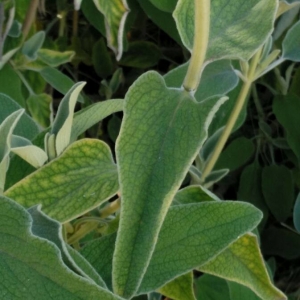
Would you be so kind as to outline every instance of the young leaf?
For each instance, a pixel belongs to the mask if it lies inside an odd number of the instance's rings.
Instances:
[[[210,33],[209,44],[206,59],[208,61],[218,60],[223,58],[249,60],[257,49],[262,46],[272,31],[277,10],[278,4],[278,0],[215,0],[211,2],[211,12]],[[179,0],[173,15],[176,21],[178,29],[184,44],[190,51],[193,47],[194,31],[194,0]]]
[[[38,135],[39,131],[39,129],[37,125],[33,120],[28,114],[24,113],[21,117],[14,131],[14,134],[24,137],[30,140],[31,140]],[[1,105],[0,114],[0,123],[2,123],[6,117],[10,115],[12,113],[22,108],[21,106],[12,99],[6,95],[0,93],[0,101]]]
[[[283,222],[291,215],[294,202],[294,184],[292,174],[290,170],[286,167],[282,165],[283,166],[272,165],[264,168],[262,174],[262,189],[265,200],[270,210],[275,217],[278,221]]]
[[[204,69],[201,81],[195,95],[196,100],[200,102],[212,97],[225,95],[237,86],[239,80],[231,65],[230,61],[226,60],[220,60],[210,64]],[[164,76],[166,83],[168,87],[176,87],[180,88],[187,72],[188,66],[188,62],[182,65],[169,72]]]
[[[43,300],[54,299],[65,299],[75,299],[90,300],[95,299],[116,300],[121,299],[107,290],[76,274],[72,271],[63,263],[60,252],[56,245],[46,239],[37,237],[31,231],[32,219],[29,213],[19,205],[7,198],[1,196],[0,207],[1,214],[0,223],[0,235],[1,239],[0,252],[0,276],[5,279],[5,284],[2,284],[0,291],[0,299],[39,299]]]
[[[104,15],[105,19],[106,35],[108,42],[108,46],[115,52],[117,60],[121,59],[123,52],[124,28],[129,11],[129,6],[128,8],[127,0],[113,0],[109,1],[103,0],[93,0],[98,10]]]
[[[300,62],[300,55],[299,51],[300,45],[300,21],[296,23],[290,28],[285,37],[282,45],[283,49],[282,57],[285,59],[291,60],[296,62]]]
[[[48,157],[46,153],[40,148],[35,146],[28,140],[22,137],[14,135],[13,137],[12,135],[11,147],[11,151],[19,156],[33,166],[33,167],[38,168],[44,165],[44,164],[48,159]]]
[[[214,99],[198,104],[193,97],[183,90],[166,88],[163,78],[155,72],[148,72],[139,78],[130,89],[126,96],[125,101],[124,117],[119,137],[116,147],[116,153],[119,166],[122,201],[120,225],[114,257],[113,279],[115,291],[119,294],[128,297],[132,296],[137,289],[149,262],[162,223],[173,198],[206,137],[208,125],[214,113],[223,100]]]
[[[270,299],[279,300],[286,299],[285,295],[276,288],[275,288],[270,279],[259,249],[258,241],[256,236],[252,234],[246,234],[231,245],[207,264],[199,268],[202,272],[207,273],[233,281],[246,286],[255,292],[261,299],[266,300]]]
[[[35,34],[29,39],[25,42],[23,48],[22,47],[22,52],[29,60],[33,60],[37,59],[38,55],[38,52],[42,46],[44,42],[45,38],[45,33],[44,31],[40,31]]]
[[[55,147],[56,155],[59,156],[70,143],[74,111],[75,106],[79,95],[85,83],[76,83],[72,88],[65,96],[61,102],[58,109],[55,120],[52,126],[50,133],[55,136]]]
[[[171,281],[161,288],[159,290],[160,293],[169,298],[171,298],[175,300],[196,300],[193,289],[193,272],[187,272],[189,273],[180,276]]]
[[[116,99],[114,100],[109,100],[97,103],[96,103],[81,110],[75,114],[73,123],[72,128],[71,138],[71,142],[75,141],[78,137],[88,129],[108,116],[116,112],[122,111],[124,107],[124,100],[120,99]]]
[[[61,52],[48,49],[40,49],[38,52],[38,58],[51,67],[57,67],[63,64],[67,63],[71,61],[75,55],[75,52],[73,51],[69,51]]]
[[[118,188],[118,179],[116,166],[113,161],[112,155],[108,146],[104,143],[98,140],[89,140],[85,139],[72,144],[58,159],[54,160],[19,182],[8,190],[6,191],[6,195],[26,207],[29,207],[40,203],[44,212],[53,218],[61,222],[66,222],[79,216],[94,208],[107,200],[117,192]],[[47,193],[44,192],[47,188]]]

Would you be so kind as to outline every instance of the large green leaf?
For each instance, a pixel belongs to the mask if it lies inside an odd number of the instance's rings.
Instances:
[[[103,0],[94,0],[94,2],[99,11],[103,14],[105,18],[106,36],[108,41],[108,45],[115,53],[118,61],[122,57],[123,51],[124,28],[129,11],[129,6],[128,8],[127,0],[113,0],[109,1]]]
[[[242,285],[238,284],[234,282],[227,282],[229,290],[229,292],[231,300],[239,299],[248,300],[261,300],[262,298],[257,296],[253,291],[246,287]],[[274,299],[272,298],[271,298],[272,300]]]
[[[297,125],[299,124],[298,111],[300,111],[300,97],[294,94],[289,94],[285,96],[277,96],[274,101],[273,106],[273,111],[277,119],[284,128],[286,132],[287,141],[289,145],[294,152],[300,162],[300,145],[299,141],[300,131],[300,127]]]
[[[238,77],[234,71],[229,60],[220,60],[210,64],[204,69],[200,84],[195,94],[196,100],[200,102],[217,95],[224,95],[236,87],[238,83]],[[171,71],[164,76],[167,86],[172,87],[181,87],[188,68],[188,62],[182,65]]]
[[[169,298],[176,300],[195,300],[195,297],[193,289],[193,272],[187,272],[189,273],[180,276],[171,281],[161,288],[159,290],[160,293],[168,297]]]
[[[207,273],[239,283],[248,287],[254,291],[260,298],[266,300],[270,299],[275,300],[281,300],[286,299],[285,295],[276,288],[273,285],[270,279],[259,249],[258,241],[256,236],[252,234],[246,234],[231,245],[223,252],[207,264],[199,268],[202,272]]]
[[[177,0],[151,0],[149,1],[159,9],[163,11],[169,12],[173,12],[174,8],[175,9],[177,2]]]
[[[124,100],[120,99],[114,100],[109,100],[102,102],[96,103],[81,110],[75,114],[73,124],[72,126],[71,141],[75,141],[80,134],[84,133],[88,129],[108,116],[116,112],[122,111],[124,107]]]
[[[278,0],[215,0],[211,2],[211,10],[210,33],[208,50],[206,60],[210,61],[224,58],[249,60],[254,53],[266,40],[272,31],[278,4]],[[194,0],[179,0],[174,12],[174,16],[183,42],[188,49],[192,50],[193,46],[194,32]]]
[[[300,55],[299,51],[300,45],[300,21],[299,21],[293,25],[288,32],[285,37],[282,45],[283,49],[282,57],[285,59],[291,60],[293,61],[300,62]]]
[[[39,129],[37,125],[28,114],[24,113],[18,123],[14,131],[14,134],[27,138],[27,139],[31,140],[38,135],[39,131]],[[21,109],[21,106],[12,99],[6,95],[0,93],[0,101],[1,105],[0,114],[0,123],[9,115],[15,111]]]
[[[200,104],[184,90],[167,88],[162,77],[157,72],[148,72],[139,78],[130,89],[125,98],[124,118],[116,148],[117,159],[119,166],[119,171],[122,200],[120,225],[114,257],[114,267],[113,276],[114,288],[117,293],[129,298],[137,289],[151,257],[159,231],[170,204],[207,135],[207,128],[214,113],[222,101],[215,98]]]
[[[112,155],[108,146],[104,143],[98,140],[89,140],[85,139],[72,144],[60,157],[35,172],[6,191],[6,195],[12,198],[25,207],[29,207],[40,203],[44,212],[56,220],[63,222],[73,219],[92,209],[108,199],[116,193],[118,189],[118,179],[116,166],[113,161]]]
[[[36,236],[31,232],[32,219],[29,213],[19,205],[7,198],[1,196],[0,207],[1,214],[0,223],[0,235],[1,239],[0,252],[0,276],[6,280],[1,282],[0,299],[21,299],[28,300],[35,299],[48,300],[52,299],[71,300],[80,299],[84,300],[91,299],[116,300],[120,298],[89,280],[76,274],[67,267],[63,262],[61,258],[61,253],[55,244],[42,238]]]
[[[262,189],[265,201],[273,215],[275,216],[278,221],[283,222],[291,215],[294,202],[294,184],[292,174],[290,170],[283,165],[281,166],[275,165],[264,167],[262,174]]]

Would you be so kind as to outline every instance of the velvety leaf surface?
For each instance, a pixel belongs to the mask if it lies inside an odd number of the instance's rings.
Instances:
[[[75,52],[73,51],[69,51],[61,52],[48,49],[41,49],[38,51],[38,55],[39,59],[40,59],[49,66],[52,67],[57,67],[63,64],[70,62],[73,58],[75,54]]]
[[[109,147],[104,143],[98,140],[91,140],[85,139],[72,144],[59,158],[51,162],[38,170],[6,191],[6,195],[12,198],[25,207],[29,207],[38,204],[42,204],[42,210],[51,217],[61,222],[65,222],[75,218],[94,208],[102,202],[107,200],[117,192],[118,186],[117,170],[112,157]]]
[[[24,113],[21,117],[14,131],[14,134],[24,137],[30,140],[31,140],[36,136],[38,135],[39,131],[39,129],[37,125],[28,114]],[[12,99],[6,95],[0,93],[0,101],[1,105],[0,114],[0,123],[9,115],[15,111],[21,109],[21,106]]]
[[[188,169],[199,150],[207,134],[207,128],[213,114],[220,103],[216,98],[201,104],[197,103],[194,98],[184,91],[179,89],[168,89],[162,77],[154,72],[148,72],[140,77],[129,90],[125,99],[124,117],[116,148],[122,198],[120,226],[114,256],[113,279],[115,292],[128,298],[136,291],[151,257],[159,231],[170,204],[176,192],[180,186]]]
[[[35,236],[31,230],[32,220],[29,214],[19,205],[6,197],[1,197],[0,206],[0,235],[1,239],[0,252],[0,275],[3,279],[0,283],[0,295],[1,299],[22,299],[26,300],[37,299],[45,300],[56,299],[60,300],[91,299],[115,300],[120,299],[108,291],[96,285],[91,281],[79,276],[66,267],[61,259],[60,252],[58,248],[53,243]]]
[[[105,18],[106,36],[108,41],[108,45],[115,53],[118,61],[122,57],[123,49],[124,28],[127,16],[129,12],[129,8],[126,0],[113,0],[109,1],[103,0],[94,0],[94,2],[99,11],[103,14]]]
[[[230,63],[230,61],[226,60],[220,60],[210,64],[204,69],[200,84],[195,94],[195,97],[198,102],[203,101],[209,98],[217,95],[221,96],[226,94],[237,86],[239,80]],[[188,63],[186,63],[172,70],[165,75],[164,78],[168,87],[175,87],[179,88],[181,87],[188,68]]]
[[[289,30],[285,37],[282,45],[283,49],[282,57],[285,59],[291,60],[296,62],[300,62],[300,50],[299,52],[300,44],[300,21],[299,21],[293,25]]]
[[[124,100],[118,99],[114,100],[109,100],[97,103],[96,103],[81,110],[75,114],[72,127],[71,137],[71,141],[75,141],[80,134],[84,133],[88,129],[108,116],[116,112],[122,111],[124,107]]]
[[[193,289],[193,271],[188,273],[180,276],[171,281],[161,288],[159,290],[160,293],[169,298],[176,300],[196,300]]]
[[[277,0],[215,0],[211,2],[211,19],[209,44],[206,59],[210,61],[224,58],[248,60],[253,54],[265,41],[272,30],[277,8]],[[182,39],[185,46],[192,51],[194,35],[194,0],[179,0],[178,4],[174,12],[174,16]]]
[[[240,236],[256,227],[262,217],[261,212],[251,205],[244,203],[225,201],[227,202],[207,202],[196,204],[183,205],[173,206],[169,211],[159,234],[158,241],[153,255],[139,290],[141,294],[157,288],[174,278],[206,263],[217,255]]]
[[[220,277],[245,285],[254,291],[261,299],[268,300],[268,299],[279,300],[286,299],[283,293],[274,287],[270,279],[260,252],[257,237],[251,234],[246,234],[231,245],[224,251],[208,263],[200,268],[202,272],[211,274]]]

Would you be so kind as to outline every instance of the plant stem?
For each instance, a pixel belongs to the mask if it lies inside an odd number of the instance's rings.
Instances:
[[[253,82],[255,78],[255,73],[261,56],[262,48],[256,52],[256,53],[252,59],[249,69],[248,74],[246,74],[246,80],[243,85],[237,100],[222,134],[211,156],[202,173],[201,182],[204,183],[207,176],[211,173],[230,135],[245,103]]]
[[[199,84],[204,66],[205,59],[208,46],[209,39],[210,19],[210,0],[195,0],[195,25],[194,42],[192,54],[189,66],[183,85],[184,89],[189,92],[192,92],[196,90]]]
[[[104,219],[105,218],[109,216],[114,213],[120,209],[120,198],[110,203],[103,208],[100,212],[100,217]]]
[[[36,13],[38,8],[39,2],[39,0],[31,0],[23,25],[22,30],[23,36],[23,40],[25,40],[29,32],[31,27],[34,22],[36,17]]]

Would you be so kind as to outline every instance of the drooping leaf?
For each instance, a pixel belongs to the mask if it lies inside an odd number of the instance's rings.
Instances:
[[[294,202],[294,184],[292,174],[288,168],[284,166],[272,165],[264,168],[262,172],[262,189],[265,201],[269,208],[272,213],[278,221],[283,222],[291,215]]]
[[[118,188],[118,181],[116,165],[114,164],[109,147],[104,143],[98,140],[89,140],[85,139],[72,144],[58,159],[54,160],[19,182],[11,188],[7,190],[5,194],[24,206],[29,207],[38,204],[42,204],[42,211],[58,221],[63,222],[73,219],[83,214],[99,205],[103,202],[107,200],[117,192]],[[47,193],[44,192],[47,188]]]
[[[39,74],[43,77],[45,81],[51,85],[56,90],[64,95],[73,87],[75,83],[67,76],[58,70],[50,67],[48,67],[39,71]],[[84,99],[83,99],[82,95],[79,95],[78,102],[84,103]]]
[[[230,171],[236,170],[237,169],[246,163],[251,157],[254,153],[255,149],[252,141],[251,140],[244,137],[240,137],[231,142],[225,149],[221,154],[215,166],[215,169],[222,169],[226,168],[230,169]]]
[[[296,62],[300,62],[300,55],[299,51],[300,45],[300,21],[298,21],[290,28],[285,37],[282,45],[283,49],[282,57],[285,59],[291,60]]]
[[[210,33],[208,51],[206,57],[207,61],[217,60],[223,58],[249,60],[254,53],[266,40],[271,33],[273,29],[275,17],[277,10],[277,0],[215,0],[211,2],[211,10]],[[191,51],[193,47],[194,31],[194,0],[179,0],[173,15],[175,19],[184,45]]]
[[[44,93],[42,94],[36,95],[32,95],[27,99],[26,103],[31,115],[39,124],[45,128],[46,128],[50,125],[50,121],[51,109],[52,97],[49,95]]]
[[[214,113],[223,100],[219,101],[215,98],[200,104],[191,96],[183,90],[166,88],[163,78],[155,72],[148,72],[139,78],[130,89],[125,98],[124,118],[116,148],[117,159],[119,166],[122,200],[120,225],[114,258],[114,265],[113,278],[115,291],[121,295],[128,297],[132,295],[137,289],[154,249],[156,239],[171,201],[182,182],[192,162],[206,137],[208,125]]]
[[[257,226],[262,216],[261,212],[251,205],[244,203],[227,201],[223,202],[215,201],[217,202],[206,202],[195,204],[173,206],[169,211],[161,229],[156,247],[139,290],[140,294],[148,292],[161,286],[166,282],[195,268],[204,265],[232,243],[242,234],[247,232]]]
[[[0,205],[1,216],[0,220],[1,224],[0,229],[1,242],[0,249],[0,273],[2,278],[5,278],[5,284],[1,284],[0,295],[1,299],[39,299],[43,300],[56,299],[95,299],[116,300],[121,299],[107,290],[97,285],[91,281],[76,274],[72,271],[63,263],[60,252],[56,245],[51,242],[36,236],[31,232],[32,219],[29,213],[19,205],[6,197],[1,197]]]
[[[14,131],[14,134],[27,138],[27,139],[31,140],[38,135],[39,131],[39,129],[37,125],[28,114],[24,113],[21,117]],[[19,104],[9,97],[5,95],[0,93],[0,101],[1,105],[0,114],[0,123],[8,116],[12,113],[22,108]]]
[[[223,279],[218,277],[206,274],[204,274],[204,275],[195,280],[195,292],[198,300],[236,300],[238,299],[231,299],[229,292],[228,286],[227,282]]]
[[[47,49],[40,49],[37,54],[39,59],[40,59],[49,66],[52,67],[57,67],[63,64],[70,62],[73,58],[75,54],[75,52],[73,51],[69,51],[61,52],[53,50]]]
[[[246,286],[255,292],[261,299],[268,300],[268,299],[281,300],[286,299],[285,295],[274,286],[271,281],[261,255],[256,235],[250,234],[246,234],[231,245],[207,264],[199,268],[202,272],[207,273],[233,281]]]
[[[289,94],[285,96],[279,96],[275,97],[273,104],[273,111],[277,119],[284,128],[286,132],[286,136],[288,144],[294,152],[300,162],[300,145],[299,140],[300,132],[300,128],[298,125],[298,112],[300,108],[300,97],[294,94]]]
[[[196,100],[199,102],[203,101],[211,97],[218,96],[226,95],[230,91],[235,88],[238,83],[238,77],[231,66],[230,61],[226,60],[220,60],[210,64],[204,69],[201,81],[195,95]],[[167,86],[172,87],[181,87],[186,73],[188,68],[188,62],[182,65],[171,71],[164,76]]]
[[[124,107],[124,100],[120,99],[113,100],[109,100],[102,102],[97,103],[87,107],[81,110],[75,114],[72,129],[71,137],[71,141],[75,141],[79,135],[83,133],[88,129],[108,116],[116,112],[122,111]]]
[[[104,15],[105,19],[106,35],[108,42],[108,46],[115,52],[117,60],[121,59],[123,52],[124,28],[129,11],[129,6],[128,8],[127,0],[113,0],[109,1],[103,0],[93,0],[98,10]]]
[[[159,290],[160,293],[169,298],[176,300],[196,300],[193,289],[193,271],[188,273],[180,276],[171,281],[161,288]]]

